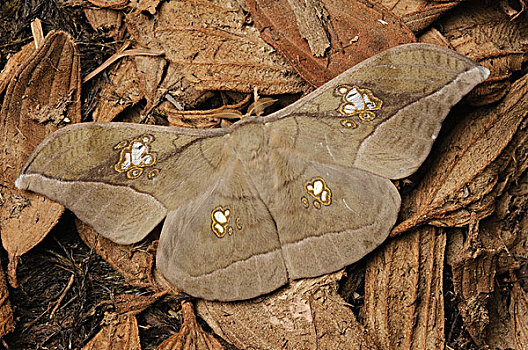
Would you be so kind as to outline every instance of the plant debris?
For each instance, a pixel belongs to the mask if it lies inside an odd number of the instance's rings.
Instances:
[[[28,251],[42,240],[56,223],[64,210],[62,206],[43,196],[15,189],[14,182],[27,157],[46,135],[57,129],[62,124],[80,122],[80,67],[78,51],[72,37],[61,31],[51,31],[32,55],[25,47],[20,55],[14,55],[15,63],[10,64],[6,74],[13,74],[0,80],[9,79],[0,114],[0,124],[2,128],[2,151],[0,155],[0,168],[3,174],[0,192],[3,202],[0,214],[0,228],[3,246],[9,254],[8,278],[13,287],[17,285],[16,268],[19,257]]]
[[[528,341],[528,171],[528,98],[528,13],[526,0],[475,1],[373,0],[328,1],[198,0],[88,0],[28,1],[16,0],[0,5],[0,96],[3,100],[0,122],[4,146],[0,155],[0,228],[10,288],[0,270],[0,338],[8,348],[142,349],[333,348],[362,349],[524,349]],[[338,273],[293,282],[287,287],[255,300],[230,303],[191,300],[166,282],[153,265],[159,228],[137,245],[124,246],[113,243],[73,217],[59,205],[34,194],[16,190],[12,184],[28,154],[50,132],[68,123],[84,121],[120,121],[202,128],[224,127],[239,119],[286,105],[363,59],[392,46],[414,41],[417,34],[420,41],[449,47],[491,69],[492,74],[448,116],[430,157],[416,175],[397,182],[402,196],[402,210],[392,238],[370,256]],[[81,95],[81,74],[85,81]]]

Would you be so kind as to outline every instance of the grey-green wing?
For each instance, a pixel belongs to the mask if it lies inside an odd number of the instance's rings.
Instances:
[[[410,175],[420,166],[428,154],[444,120],[450,109],[454,105],[476,85],[488,77],[488,70],[454,51],[428,44],[407,44],[387,50],[355,66],[289,107],[267,117],[266,122],[272,122],[273,127],[270,133],[272,147],[286,148],[300,156],[320,161],[356,167],[390,179],[399,179]]]

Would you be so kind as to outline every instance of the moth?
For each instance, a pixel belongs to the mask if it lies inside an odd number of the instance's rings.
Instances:
[[[102,235],[117,243],[128,244],[140,241],[164,219],[156,259],[157,269],[176,287],[195,297],[227,301],[249,299],[270,292],[292,280],[330,273],[359,260],[383,242],[396,221],[400,206],[400,195],[390,180],[407,177],[420,166],[428,154],[451,107],[489,74],[487,69],[450,50],[426,44],[407,44],[390,49],[360,63],[293,104],[265,117],[247,117],[227,128],[203,130],[121,123],[85,123],[68,126],[50,135],[31,154],[15,183],[18,188],[37,192],[63,204]]]

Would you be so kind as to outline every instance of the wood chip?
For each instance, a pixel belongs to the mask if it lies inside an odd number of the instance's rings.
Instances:
[[[444,349],[444,311],[443,288],[444,259],[446,240],[446,232],[442,229],[426,226],[391,241],[375,253],[368,262],[365,277],[365,303],[363,312],[368,332],[374,340],[379,349]]]
[[[8,251],[10,260],[8,275],[10,283],[16,287],[16,267],[19,256],[25,253],[42,240],[56,223],[64,210],[62,206],[40,195],[16,189],[14,183],[22,166],[33,149],[43,140],[46,135],[56,130],[60,124],[80,122],[80,67],[78,50],[73,40],[66,32],[54,31],[47,35],[41,47],[13,70],[5,95],[0,114],[0,122],[2,133],[2,151],[0,155],[0,167],[2,174],[0,193],[3,203],[0,213],[0,229],[4,248]]]
[[[247,5],[252,17],[263,38],[285,56],[302,77],[313,86],[319,86],[356,64],[373,55],[394,46],[415,41],[414,35],[398,18],[374,1],[364,0],[349,1],[345,0],[334,1],[324,0],[301,1],[297,0],[282,1],[248,0]],[[312,33],[313,39],[306,32]]]
[[[242,349],[376,349],[375,345],[364,327],[357,321],[355,316],[340,296],[336,293],[338,280],[342,277],[343,271],[316,278],[298,280],[293,282],[288,286],[268,296],[241,302],[225,302],[197,301],[197,312],[211,327],[215,332],[229,342]]]

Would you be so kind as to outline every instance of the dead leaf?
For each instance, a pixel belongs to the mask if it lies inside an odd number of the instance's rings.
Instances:
[[[4,92],[11,80],[15,73],[20,70],[23,65],[27,62],[28,58],[34,54],[35,50],[35,42],[30,42],[22,47],[22,49],[9,58],[0,75],[0,95]]]
[[[395,14],[400,17],[403,22],[415,33],[419,33],[428,27],[443,14],[461,3],[464,0],[452,1],[403,0],[379,0],[380,3]]]
[[[138,315],[136,314],[140,313],[167,294],[167,292],[163,291],[154,294],[148,295],[124,294],[120,294],[115,296],[115,312],[120,315],[129,314]]]
[[[466,239],[466,248],[464,246],[465,230],[455,230],[449,235],[448,246],[447,263],[452,266],[459,266],[464,257],[464,250],[469,246],[475,247],[473,255],[474,261],[468,260],[454,272],[453,280],[458,291],[470,296],[467,301],[461,302],[459,298],[460,306],[465,309],[461,312],[465,321],[470,323],[470,331],[477,334],[479,341],[492,349],[499,349],[503,350],[516,348],[512,317],[508,309],[511,309],[511,294],[499,286],[505,284],[499,275],[508,275],[519,268],[519,257],[526,256],[527,227],[528,221],[526,214],[528,207],[528,173],[521,171],[512,181],[512,186],[497,199],[496,210],[492,216],[481,221],[479,226],[477,243],[469,243]],[[478,282],[471,281],[478,278]],[[471,250],[467,255],[471,256]],[[484,275],[483,279],[478,277]]]
[[[437,155],[428,164],[432,168],[424,177],[414,192],[402,197],[402,208],[401,215],[404,220],[391,231],[392,236],[402,233],[417,225],[427,223],[439,226],[463,226],[468,224],[470,211],[475,211],[480,219],[490,215],[494,210],[495,197],[501,194],[511,181],[513,176],[526,166],[528,132],[525,125],[528,112],[528,74],[514,83],[510,92],[499,105],[489,108],[477,109],[458,124],[432,153]]]
[[[164,52],[155,50],[139,49],[132,49],[126,50],[130,44],[127,42],[114,54],[110,57],[102,64],[83,78],[83,83],[85,83],[103,71],[114,63],[120,60],[125,57],[146,55],[147,56],[160,56],[164,54]]]
[[[497,274],[503,274],[519,268],[519,257],[526,256],[527,251],[526,242],[528,242],[528,217],[526,214],[528,210],[528,172],[519,171],[513,179],[511,187],[506,191],[497,199],[494,214],[481,222],[479,233],[479,238],[485,247],[496,250],[499,253],[497,265]]]
[[[122,294],[115,296],[115,312],[107,312],[101,324],[102,328],[81,350],[141,350],[138,326],[136,316],[162,297],[167,294],[164,291],[149,295]]]
[[[127,27],[133,38],[144,47],[164,51],[169,62],[166,78],[161,84],[160,89],[165,89],[178,99],[183,98],[179,102],[185,105],[191,101],[180,95],[188,90],[228,90],[251,93],[256,86],[261,94],[276,94],[301,92],[306,86],[284,59],[261,39],[257,30],[246,23],[246,17],[234,2],[198,0],[191,2],[179,0],[161,3],[155,17],[138,12],[129,13],[126,17]]]
[[[394,46],[415,41],[414,35],[398,18],[374,1],[366,0],[341,0],[337,1],[319,0],[304,1],[296,0],[282,1],[246,0],[247,6],[263,39],[282,53],[304,79],[313,86],[319,86],[356,64],[373,55]],[[319,33],[312,38],[307,33]]]
[[[76,225],[79,235],[88,247],[91,247],[117,271],[124,277],[126,282],[139,288],[147,288],[156,289],[152,282],[152,269],[154,258],[153,253],[148,248],[129,245],[119,245],[99,235],[88,225],[76,219]]]
[[[124,58],[112,68],[108,75],[110,82],[104,84],[101,91],[98,95],[98,99],[92,117],[95,122],[109,122],[115,119],[123,111],[139,102],[144,96],[139,88],[140,84],[136,69],[135,63],[133,58]]]
[[[8,251],[10,260],[8,271],[8,277],[11,284],[16,287],[16,266],[19,257],[40,242],[57,222],[64,209],[61,205],[34,193],[19,190],[14,187],[14,182],[31,151],[43,140],[46,135],[57,129],[60,124],[80,122],[80,67],[78,50],[72,38],[67,33],[60,31],[52,31],[47,35],[43,45],[22,64],[15,69],[6,91],[0,115],[3,149],[0,156],[0,168],[2,172],[2,182],[0,188],[0,196],[3,200],[0,216],[0,229],[4,248]]]
[[[123,315],[119,315],[112,313],[107,313],[102,323],[102,330],[84,346],[81,350],[141,350],[138,326],[135,315],[128,313]]]
[[[528,37],[528,21],[520,17],[514,20],[504,13],[498,1],[484,0],[477,1],[467,1],[453,11],[451,15],[440,20],[439,29],[456,51],[476,61],[480,64],[490,69],[491,73],[486,81],[478,85],[466,99],[476,105],[484,105],[498,101],[507,93],[510,87],[510,78],[513,73],[521,70],[523,62],[527,61]]]
[[[216,338],[212,335],[203,331],[196,319],[192,302],[188,301],[183,301],[181,304],[181,309],[183,316],[183,323],[179,332],[169,337],[161,344],[157,348],[157,350],[204,350],[208,349],[215,350],[222,350],[224,348]]]
[[[379,349],[441,349],[445,348],[444,323],[443,277],[444,269],[444,259],[446,240],[446,232],[442,229],[435,228],[430,226],[424,226],[389,242],[382,249],[378,250],[368,262],[365,277],[365,303],[363,313],[368,332],[373,338]]]
[[[138,80],[140,93],[147,101],[143,114],[148,115],[152,108],[158,105],[163,98],[166,91],[158,89],[166,71],[167,61],[164,57],[142,56],[136,56],[134,59],[136,70],[136,76],[140,79]]]
[[[336,293],[338,280],[342,277],[343,271],[335,273],[316,278],[293,281],[289,286],[267,296],[243,302],[215,302],[200,300],[196,305],[198,313],[211,327],[220,336],[240,349],[377,349],[364,327],[357,321],[355,316],[340,296]]]

